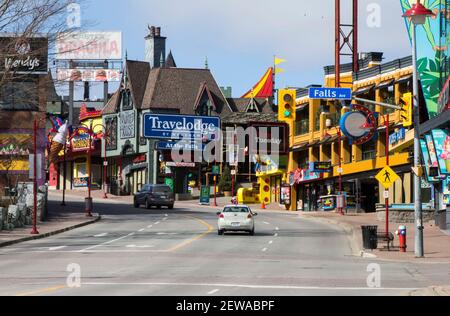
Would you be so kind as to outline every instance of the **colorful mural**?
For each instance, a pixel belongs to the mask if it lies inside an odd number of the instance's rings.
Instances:
[[[417,35],[418,70],[421,80],[428,111],[430,118],[434,117],[438,115],[438,100],[442,89],[448,77],[448,71],[445,66],[447,59],[450,40],[450,35],[447,31],[448,4],[450,1],[446,0],[422,0],[421,3],[427,8],[433,11],[436,16],[428,19],[424,25],[417,27],[416,37]],[[405,12],[411,8],[412,4],[416,3],[416,0],[400,0],[403,11]],[[408,32],[411,40],[412,30],[412,24],[409,19],[405,19]]]

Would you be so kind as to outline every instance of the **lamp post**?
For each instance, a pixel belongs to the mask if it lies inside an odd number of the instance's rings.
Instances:
[[[414,124],[415,128],[414,139],[414,165],[416,172],[420,166],[420,123],[419,100],[419,92],[417,66],[417,47],[416,30],[417,26],[425,24],[427,16],[428,17],[434,16],[434,13],[426,8],[417,0],[416,4],[412,5],[411,9],[405,12],[403,16],[405,18],[409,18],[412,24],[412,48],[413,70],[413,95],[414,117]],[[423,224],[422,202],[421,195],[421,181],[419,174],[415,174],[414,179],[415,209],[415,221],[416,225],[415,230],[415,256],[419,258],[424,257]]]

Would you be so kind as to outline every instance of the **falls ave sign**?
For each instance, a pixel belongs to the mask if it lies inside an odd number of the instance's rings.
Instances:
[[[312,99],[317,99],[348,100],[352,100],[352,89],[344,88],[310,88],[309,91],[309,98]]]
[[[211,141],[216,139],[218,137],[221,127],[221,123],[220,118],[216,117],[189,116],[175,115],[148,114],[144,114],[144,137],[154,139],[189,140],[197,140],[202,139]]]

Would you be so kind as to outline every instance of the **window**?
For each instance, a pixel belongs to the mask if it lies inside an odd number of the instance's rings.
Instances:
[[[360,98],[372,101],[375,101],[376,96],[375,95],[375,91],[376,90],[372,89],[368,92],[357,96]],[[370,111],[375,112],[376,107],[375,105],[359,101],[357,102],[369,109]]]
[[[251,211],[247,208],[243,207],[226,207],[223,212],[226,213],[248,213]]]
[[[342,158],[343,156],[343,162],[346,163],[351,163],[352,161],[352,146],[346,138],[343,142],[343,153]]]
[[[122,110],[125,111],[133,109],[133,104],[131,96],[131,92],[128,90],[124,90],[122,93]]]
[[[376,158],[376,141],[377,140],[373,139],[372,140],[366,143],[361,146],[362,156],[362,160],[371,160]]]
[[[394,105],[396,104],[395,93],[395,86],[392,85],[388,87],[380,90],[380,94],[382,102]],[[390,108],[382,107],[382,114],[390,114],[395,112],[395,110]]]
[[[38,110],[39,106],[39,102],[37,82],[33,81],[26,81],[24,82],[6,82],[0,86],[0,110],[23,111],[34,111]]]
[[[331,161],[332,155],[332,149],[331,144],[327,145],[323,145],[322,150],[324,158],[324,161]]]
[[[302,109],[303,110],[297,112],[297,120],[295,123],[295,135],[304,135],[309,133],[309,109],[310,108],[306,107]]]
[[[300,169],[308,169],[309,167],[309,155],[308,150],[304,150],[304,151],[299,152],[297,158],[298,165]]]
[[[314,132],[320,131],[320,127],[321,117],[322,109],[320,107],[315,111],[314,118]]]

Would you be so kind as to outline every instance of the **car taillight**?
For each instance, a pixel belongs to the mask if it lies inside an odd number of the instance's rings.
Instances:
[[[224,214],[220,214],[219,217],[219,218],[224,219],[224,217],[225,219]]]

